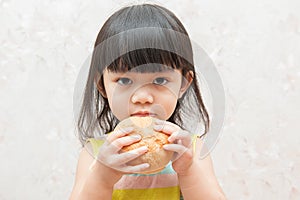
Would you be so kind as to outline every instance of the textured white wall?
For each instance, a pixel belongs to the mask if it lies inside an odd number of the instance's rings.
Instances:
[[[219,1],[215,0],[162,0],[156,1],[174,11],[186,27],[192,39],[204,48],[215,63],[222,78],[226,94],[226,119],[221,137],[212,154],[216,173],[228,198],[233,200],[248,199],[269,199],[278,200],[289,199],[293,200],[300,199],[300,144],[299,140],[300,116],[300,0],[250,0],[246,1],[230,0]],[[80,146],[74,134],[74,127],[72,106],[74,85],[80,67],[90,52],[99,29],[107,17],[129,1],[65,0],[61,1],[51,0],[0,0],[0,134],[0,200],[27,199],[67,199],[73,184],[77,158]]]

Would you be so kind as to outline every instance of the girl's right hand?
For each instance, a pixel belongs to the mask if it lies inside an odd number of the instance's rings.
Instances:
[[[145,163],[137,166],[128,166],[126,163],[147,152],[147,148],[143,147],[130,151],[122,153],[120,151],[123,146],[129,145],[140,140],[139,136],[127,135],[132,132],[133,128],[125,128],[121,130],[116,130],[102,138],[104,142],[97,150],[93,148],[99,145],[94,146],[91,142],[86,143],[80,154],[76,172],[76,177],[73,191],[70,199],[87,199],[87,197],[95,196],[95,199],[110,199],[113,192],[113,187],[118,180],[126,173],[138,172],[147,168],[148,164]],[[94,152],[94,151],[98,151],[98,155]]]
[[[126,146],[139,141],[141,138],[141,136],[137,134],[135,135],[127,135],[133,131],[133,127],[126,127],[126,128],[115,130],[111,133],[108,136],[103,144],[100,148],[98,153],[97,160],[108,167],[123,173],[133,173],[141,171],[146,169],[150,166],[147,162],[139,165],[133,166],[127,165],[126,163],[142,155],[147,152],[147,146],[143,146],[133,150],[126,152],[119,153],[123,146]]]

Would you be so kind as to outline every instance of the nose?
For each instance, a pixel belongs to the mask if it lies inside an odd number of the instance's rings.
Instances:
[[[152,94],[151,93],[150,89],[146,87],[143,87],[139,88],[132,94],[131,99],[132,103],[139,103],[143,104],[148,103],[153,103],[154,98]]]

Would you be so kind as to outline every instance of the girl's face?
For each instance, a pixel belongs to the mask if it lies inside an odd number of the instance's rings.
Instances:
[[[103,97],[108,99],[109,105],[114,116],[120,121],[131,116],[151,116],[159,119],[166,120],[171,116],[175,109],[178,100],[183,94],[191,83],[192,79],[188,80],[181,75],[181,71],[174,69],[170,69],[165,71],[150,73],[128,72],[124,73],[118,72],[113,72],[105,70],[103,74],[104,90],[99,90]]]

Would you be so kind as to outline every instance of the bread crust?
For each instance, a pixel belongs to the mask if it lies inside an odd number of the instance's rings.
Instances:
[[[163,145],[169,143],[168,139],[168,135],[154,130],[153,129],[154,122],[155,118],[151,117],[131,117],[122,121],[117,125],[116,129],[121,129],[127,127],[134,127],[134,130],[128,135],[134,135],[139,134],[142,138],[140,141],[127,146],[124,146],[121,150],[121,152],[126,152],[138,148],[142,146],[147,146],[148,150],[146,153],[131,161],[126,164],[130,165],[136,165],[144,163],[149,163],[151,166],[144,171],[137,173],[143,174],[147,174],[156,173],[164,169],[171,159],[173,155],[173,151],[167,151],[163,149]]]

